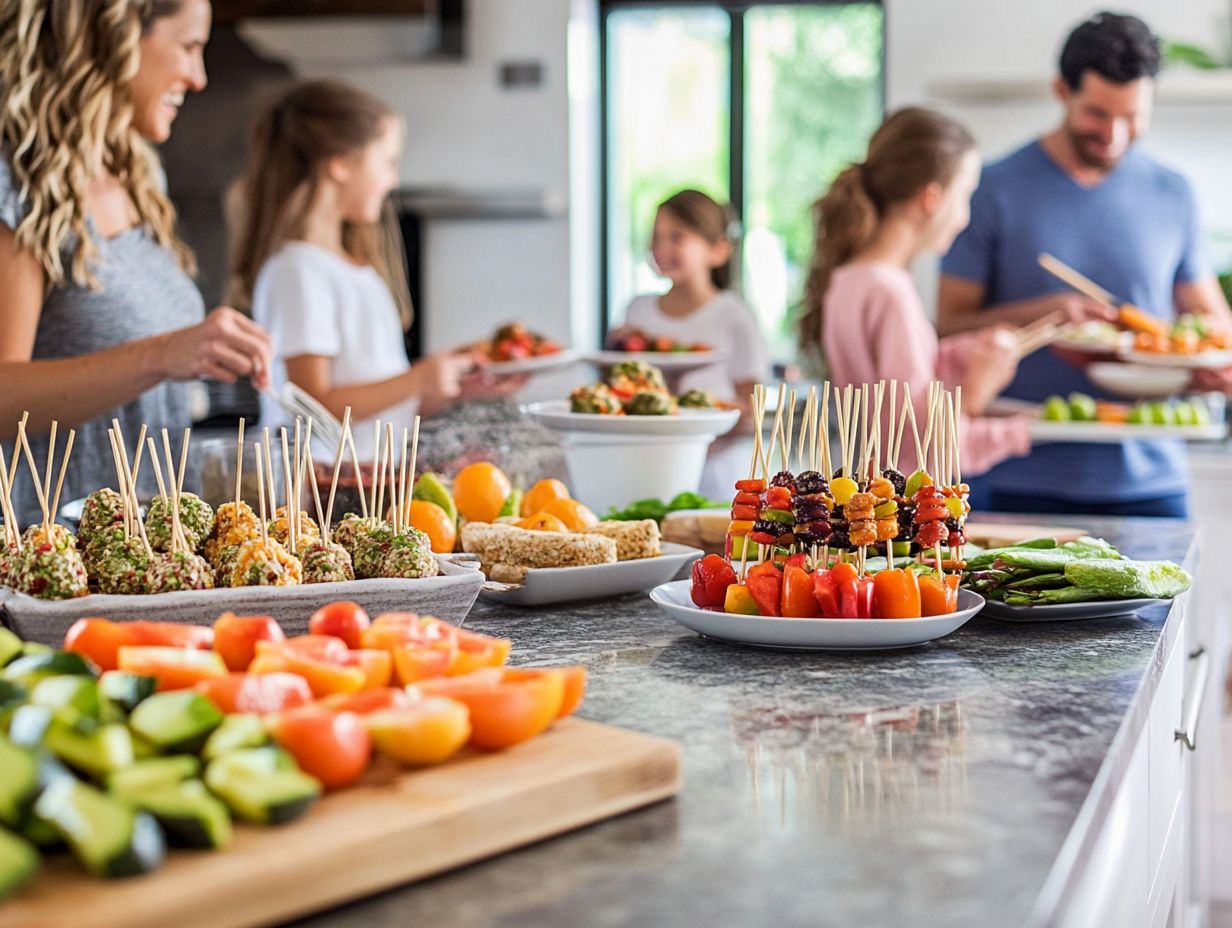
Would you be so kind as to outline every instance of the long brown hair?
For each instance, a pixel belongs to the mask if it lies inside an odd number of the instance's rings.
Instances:
[[[804,310],[799,323],[799,343],[804,352],[819,352],[824,302],[834,270],[849,261],[868,244],[890,207],[908,200],[932,182],[948,187],[965,155],[976,147],[973,137],[959,122],[927,108],[909,107],[893,113],[872,136],[865,162],[849,166],[836,177],[827,193],[813,204],[814,246],[805,286]]]
[[[673,195],[659,205],[658,209],[667,212],[712,245],[732,241],[733,218],[730,209],[699,190],[685,189]],[[717,289],[724,290],[731,286],[735,248],[726,263],[711,269],[711,282]]]
[[[0,141],[11,166],[13,183],[28,209],[14,231],[18,247],[28,250],[39,262],[50,285],[75,284],[96,289],[98,281],[90,268],[98,262],[98,248],[88,229],[86,193],[90,179],[104,169],[123,183],[140,219],[158,243],[173,252],[187,273],[196,271],[192,253],[175,235],[175,210],[157,181],[157,156],[132,126],[133,108],[130,86],[139,69],[139,41],[159,19],[179,13],[183,0],[5,0],[0,6]],[[61,251],[72,240],[68,268]]]
[[[342,82],[323,80],[300,83],[280,98],[261,116],[254,130],[247,169],[240,183],[237,200],[241,214],[232,262],[233,273],[231,303],[241,308],[249,309],[257,277],[263,265],[285,243],[303,236],[305,219],[317,192],[323,167],[330,159],[359,151],[379,137],[395,112],[379,98]],[[373,266],[385,280],[397,304],[404,328],[411,324],[411,308],[400,231],[388,202],[381,222],[375,224],[343,223],[342,246],[353,260]]]

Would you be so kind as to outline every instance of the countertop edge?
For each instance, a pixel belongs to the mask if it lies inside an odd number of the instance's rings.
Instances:
[[[1028,928],[1051,928],[1060,924],[1066,914],[1116,796],[1131,762],[1137,739],[1148,720],[1152,703],[1164,668],[1178,642],[1177,630],[1191,605],[1193,586],[1172,602],[1149,665],[1112,743],[1024,925]],[[1196,579],[1202,544],[1201,529],[1196,529],[1182,566]]]

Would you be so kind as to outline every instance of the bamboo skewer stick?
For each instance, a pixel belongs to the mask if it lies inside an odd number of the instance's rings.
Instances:
[[[59,502],[64,481],[75,438],[75,430],[70,429],[68,438],[61,462],[60,469],[50,510],[54,513],[58,512]]]
[[[15,443],[13,456],[9,465],[7,479],[7,483],[11,490],[14,485],[19,464],[18,465],[19,458],[17,442]],[[18,423],[18,432],[23,431],[28,423],[29,415],[28,411],[24,411]]]
[[[272,463],[270,432],[269,427],[264,427],[262,436],[264,456],[264,475],[267,486],[269,507],[275,511],[277,507],[277,497],[275,491],[274,476],[275,472]],[[268,515],[273,516],[272,511]]]
[[[254,442],[254,450],[256,457],[256,465],[258,481],[259,515],[262,544],[268,544],[266,498],[265,493],[266,485],[263,472],[262,447],[259,443]],[[268,450],[268,441],[265,446]]]
[[[131,519],[132,515],[130,502],[127,495],[127,490],[120,461],[118,445],[114,429],[108,428],[107,432],[113,455],[113,464],[115,469],[118,487],[117,493],[122,499],[122,507],[121,512],[124,531],[126,541],[131,537]]]
[[[830,411],[831,385],[827,379],[823,384],[821,411],[818,419],[820,434],[819,438],[822,469],[827,482],[832,479],[829,422]]]
[[[49,502],[48,511],[44,513],[44,528],[50,538],[50,522],[55,520],[55,512],[50,510],[51,490],[51,479],[53,470],[58,424],[57,420],[52,420],[47,453],[43,477],[43,494]]]
[[[300,527],[299,517],[302,495],[302,474],[301,470],[302,450],[301,442],[302,438],[301,418],[296,415],[295,420],[292,487],[288,498],[294,498],[295,521],[296,535]],[[292,553],[296,550],[293,546]]]
[[[166,476],[170,492],[170,498],[168,502],[172,517],[170,534],[171,552],[175,551],[179,544],[178,521],[176,517],[178,506],[176,502],[176,475],[174,459],[169,438],[169,429],[163,428],[161,433],[163,448],[167,471]]]
[[[373,480],[371,489],[370,510],[373,516],[379,520],[383,518],[383,514],[378,505],[377,497],[378,485],[383,476],[379,478],[381,458],[381,422],[377,419],[374,425],[373,468]]]
[[[318,484],[315,478],[311,481],[313,501],[322,533],[322,543],[327,546],[329,542],[326,525],[325,512],[322,506]],[[309,471],[315,472],[314,462],[312,456],[310,442],[305,446],[306,465]],[[312,420],[308,421],[310,428]]]
[[[772,428],[772,439],[770,447],[763,464],[765,476],[769,481],[775,451],[778,443],[786,399],[786,385],[782,382],[779,387],[778,400],[774,422]]]
[[[796,415],[797,393],[794,388],[789,391],[788,408],[785,424],[785,439],[782,445],[781,456],[782,470],[790,473],[790,462],[794,433],[794,427]]]
[[[3,507],[3,514],[5,526],[6,543],[21,549],[21,534],[15,512],[15,508],[11,498],[11,485],[8,478],[9,466],[2,447],[0,445],[0,503]]]
[[[913,400],[909,391],[907,391],[904,398],[911,426],[914,445],[916,452],[917,469],[923,469],[925,466],[921,440],[915,413]]]
[[[48,519],[48,503],[42,488],[40,476],[36,466],[23,423],[19,425],[18,438],[32,476],[37,496],[43,516],[43,522],[46,530]]]
[[[386,442],[386,453],[389,463],[381,491],[382,509],[384,509],[384,496],[386,483],[390,486],[390,502],[391,520],[395,534],[399,533],[401,528],[400,512],[398,512],[397,487],[397,461],[395,451],[395,436],[393,424],[390,422],[385,424]]]
[[[292,491],[291,467],[287,429],[284,427],[280,429],[280,437],[282,448],[282,463],[285,503],[285,511],[287,522],[288,549],[292,552],[296,551],[297,531],[299,519],[298,502],[293,505],[291,497]],[[277,507],[275,498],[275,514]]]
[[[411,454],[408,475],[404,485],[404,503],[408,508],[408,519],[410,502],[413,497],[416,470],[417,466],[417,455],[421,421],[420,417],[416,415],[413,421],[411,436]]]
[[[343,430],[350,447],[352,463],[356,478],[361,508],[361,514],[364,519],[369,518],[369,510],[367,504],[361,469],[353,432],[348,421],[348,428]]]
[[[238,425],[237,449],[236,454],[236,468],[234,502],[234,511],[237,527],[239,524],[239,507],[241,500],[241,493],[245,420],[241,415]]]
[[[333,506],[338,482],[340,469],[348,436],[350,432],[351,406],[346,406],[344,413],[343,426],[339,438],[331,481],[328,499],[322,531],[323,540],[328,544],[330,537],[331,523]]]

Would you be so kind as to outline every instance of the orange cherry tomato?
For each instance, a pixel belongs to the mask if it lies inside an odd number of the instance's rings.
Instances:
[[[569,489],[562,481],[555,479],[543,479],[534,484],[523,497],[519,514],[524,517],[538,512],[547,510],[550,503],[557,500],[569,500],[571,496]]]
[[[945,583],[936,577],[922,574],[918,579],[921,602],[921,615],[926,616],[944,615],[955,611],[957,607],[957,583],[950,584],[950,576],[946,577]],[[953,575],[956,581],[958,575]]]
[[[357,649],[350,652],[345,662],[345,666],[359,667],[365,674],[364,690],[375,690],[388,687],[392,678],[393,666],[391,654],[386,650],[366,649]]]
[[[228,673],[226,666],[220,656],[214,652],[188,648],[153,646],[122,646],[118,653],[118,669],[132,673],[156,678],[158,691],[193,688],[200,681],[214,677],[225,677]]]
[[[213,650],[221,656],[228,669],[234,672],[245,671],[256,654],[257,640],[278,641],[285,640],[285,633],[275,620],[268,616],[237,616],[230,612],[224,612],[214,623],[213,629],[214,635]]]
[[[428,648],[414,645],[405,645],[392,652],[395,676],[400,684],[405,685],[445,675],[453,661],[456,651],[453,646],[445,646]]]
[[[564,522],[556,516],[546,512],[541,511],[519,521],[516,525],[520,528],[534,531],[565,532],[567,528]]]
[[[452,553],[458,540],[456,523],[444,509],[435,503],[424,500],[411,500],[409,507],[408,520],[412,526],[422,531],[428,536],[431,550],[436,553]]]
[[[921,617],[922,612],[921,592],[917,578],[913,571],[902,569],[885,569],[876,574],[873,579],[873,616],[877,618],[896,619]]]
[[[300,675],[307,681],[315,699],[336,693],[351,693],[361,691],[367,682],[367,676],[360,666],[345,666],[349,652],[339,639],[322,636],[301,636],[278,643],[261,641],[257,643],[257,656],[249,667],[249,673],[289,672]],[[341,651],[341,655],[328,645],[332,642]]]
[[[189,648],[207,650],[211,648],[213,641],[213,631],[210,627],[168,622],[134,620],[121,623],[132,638],[134,644],[141,646],[153,646],[179,648]]]
[[[336,789],[353,784],[361,777],[370,759],[372,747],[371,740],[359,716],[352,712],[336,712],[316,706],[306,706],[271,717],[269,727],[275,740],[292,755],[302,770],[320,780],[326,789]]]
[[[468,521],[485,522],[495,521],[512,489],[509,478],[491,462],[478,462],[464,467],[454,479],[453,488],[454,500],[462,517]]]
[[[226,676],[207,679],[197,683],[194,689],[213,702],[223,713],[258,713],[262,714],[280,712],[312,702],[313,696],[308,684],[300,675],[277,672],[268,674],[231,673]]]
[[[550,502],[542,511],[559,519],[569,531],[579,532],[584,531],[598,524],[599,520],[595,513],[579,501],[568,499],[559,499]]]
[[[565,666],[534,668],[504,668],[504,676],[505,680],[518,680],[546,672],[560,675],[564,686],[562,704],[557,716],[558,720],[572,714],[581,704],[587,684],[587,668],[583,665],[567,665]]]
[[[564,702],[565,683],[563,675],[545,668],[521,669],[510,678],[506,669],[487,668],[462,676],[427,680],[415,685],[414,692],[424,696],[444,696],[465,703],[469,709],[472,729],[471,743],[478,747],[491,750],[504,748],[524,741],[542,732],[558,717]]]
[[[782,616],[798,618],[821,617],[821,608],[813,589],[814,585],[813,576],[801,566],[794,564],[786,564],[783,572],[780,610]]]
[[[364,609],[354,602],[342,601],[329,604],[317,610],[309,620],[309,632],[313,635],[326,635],[341,639],[347,647],[352,649],[361,647],[362,631],[370,626],[370,620]]]
[[[379,710],[403,707],[411,704],[412,700],[404,688],[396,687],[387,687],[380,689],[371,689],[351,694],[335,694],[318,701],[320,706],[337,711],[349,711],[361,715]]]
[[[361,718],[378,752],[403,765],[416,766],[439,763],[454,755],[472,735],[468,706],[455,700],[431,696],[404,706],[376,710]]]
[[[83,618],[78,620],[71,626],[66,634],[63,647],[65,651],[76,653],[90,660],[103,671],[118,670],[118,652],[121,647],[135,644],[127,630],[122,625],[103,618]]]

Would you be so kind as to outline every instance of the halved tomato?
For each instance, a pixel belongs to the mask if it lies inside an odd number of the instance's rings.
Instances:
[[[206,679],[227,676],[227,669],[220,656],[214,652],[194,649],[154,646],[122,646],[118,652],[118,669],[137,674],[156,678],[159,691],[191,688],[201,681]]]
[[[409,644],[393,650],[392,655],[397,681],[403,686],[424,680],[442,676],[446,674],[456,654],[456,649],[448,647],[439,647],[431,648]]]
[[[118,670],[118,652],[121,647],[136,644],[122,625],[103,618],[83,618],[76,621],[69,629],[65,636],[63,649],[80,655],[89,659],[103,671]]]
[[[558,717],[564,704],[565,674],[548,669],[534,668],[520,669],[511,676],[508,669],[485,668],[466,675],[425,680],[407,689],[414,694],[425,696],[442,696],[464,702],[469,707],[472,730],[471,743],[481,748],[498,749],[516,744],[542,732]]]
[[[389,686],[392,678],[393,666],[392,656],[388,651],[372,649],[356,649],[349,652],[343,665],[358,667],[364,672],[365,678],[364,689],[377,689]]]
[[[327,635],[339,638],[351,649],[360,649],[362,632],[370,626],[370,620],[364,609],[355,602],[342,601],[329,604],[316,611],[309,620],[309,632],[313,635]]]
[[[467,741],[471,734],[468,707],[457,700],[438,697],[423,698],[406,706],[375,711],[362,717],[362,721],[379,752],[404,765],[415,766],[439,763],[454,755]]]
[[[154,646],[208,650],[213,645],[214,633],[211,627],[168,622],[135,620],[122,623],[132,637],[134,644],[141,646]]]
[[[229,669],[235,673],[246,670],[256,654],[256,641],[283,641],[286,637],[281,627],[270,616],[237,616],[230,612],[225,612],[214,622],[213,629],[214,633],[213,650],[220,654]]]
[[[556,718],[563,718],[573,713],[581,703],[585,692],[587,679],[587,668],[583,665],[566,665],[568,666],[525,668],[504,668],[505,681],[523,679],[528,676],[546,672],[561,675],[563,686],[562,704]]]
[[[352,712],[337,712],[317,706],[304,706],[271,717],[268,723],[271,733],[280,746],[292,754],[302,770],[320,780],[328,790],[351,785],[361,777],[370,759],[372,747],[371,739],[359,716]]]
[[[313,702],[312,692],[307,682],[299,675],[280,672],[263,674],[243,673],[231,673],[224,677],[207,679],[196,684],[195,689],[211,701],[224,713],[255,713],[264,714],[283,711]]]
[[[387,687],[380,689],[368,689],[352,694],[335,694],[319,700],[320,706],[336,711],[350,711],[362,715],[379,710],[404,707],[410,705],[413,701],[405,689],[398,687]]]
[[[301,636],[282,642],[258,641],[256,657],[247,669],[249,673],[287,672],[297,674],[306,680],[314,696],[319,698],[335,693],[353,693],[364,688],[368,678],[361,667],[344,665],[350,653],[339,639],[325,636]]]

